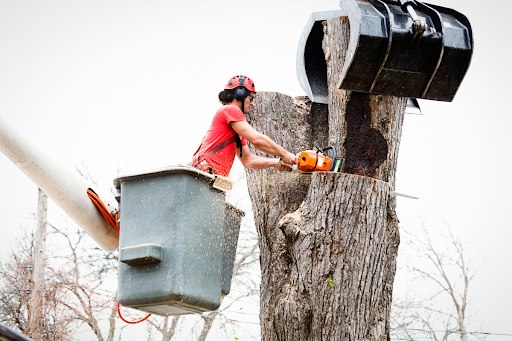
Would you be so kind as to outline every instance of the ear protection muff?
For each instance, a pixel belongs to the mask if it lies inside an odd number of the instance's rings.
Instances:
[[[247,94],[246,96],[247,91],[245,87],[244,88],[245,77],[241,76],[240,77],[240,84],[235,90],[234,94],[234,98],[242,102],[242,104],[247,96]]]

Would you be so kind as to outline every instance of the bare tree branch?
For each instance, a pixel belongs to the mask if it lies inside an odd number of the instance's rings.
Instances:
[[[438,241],[432,238],[433,232],[429,231],[423,223],[421,233],[415,236],[409,235],[409,245],[417,257],[406,266],[404,271],[413,277],[412,284],[431,283],[430,290],[424,290],[421,295],[427,298],[420,299],[416,298],[412,300],[394,299],[392,311],[392,324],[393,334],[405,336],[412,340],[416,340],[419,338],[411,333],[410,329],[422,332],[422,338],[427,334],[430,339],[447,341],[451,336],[458,337],[462,341],[468,341],[467,327],[467,314],[469,285],[476,272],[471,272],[465,251],[464,243],[452,233],[448,226],[444,229],[445,234],[437,233],[445,238],[448,243],[446,247],[441,248]],[[424,266],[422,260],[429,261]],[[422,264],[420,265],[413,264],[413,262]],[[432,289],[437,291],[431,294]]]

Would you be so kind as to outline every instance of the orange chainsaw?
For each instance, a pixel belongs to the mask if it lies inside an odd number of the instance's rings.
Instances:
[[[322,148],[315,146],[317,150],[308,150],[300,152],[297,156],[298,158],[298,164],[293,165],[292,168],[293,171],[304,174],[310,174],[317,171],[323,171],[342,172],[345,160],[344,158],[337,158],[337,152],[335,146],[330,146]],[[331,149],[333,154],[332,158],[326,155],[325,152]]]

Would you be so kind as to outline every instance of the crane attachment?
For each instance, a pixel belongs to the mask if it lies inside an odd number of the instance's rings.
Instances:
[[[338,88],[373,94],[379,94],[444,101],[452,101],[469,67],[473,50],[473,36],[469,20],[462,14],[452,9],[411,0],[340,0],[340,10],[313,13],[307,23],[300,40],[297,55],[297,73],[299,82],[311,100],[320,103],[327,103],[328,94],[326,61],[322,48],[323,30],[322,21],[341,16],[348,17],[350,28],[350,35],[347,52],[341,73],[338,78]]]

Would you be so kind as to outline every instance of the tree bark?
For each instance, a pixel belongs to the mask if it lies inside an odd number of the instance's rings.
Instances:
[[[323,45],[328,68],[329,105],[314,104],[305,98],[293,98],[279,93],[259,92],[247,119],[255,129],[268,136],[289,151],[296,153],[318,146],[334,145],[346,160],[344,173],[318,172],[309,177],[293,173],[279,173],[274,169],[246,170],[249,191],[259,238],[261,270],[261,296],[260,317],[263,340],[384,340],[389,338],[389,317],[399,241],[398,221],[396,216],[394,188],[396,164],[406,98],[371,95],[341,90],[335,87],[343,62],[349,34],[347,18],[339,17],[325,22]],[[254,154],[273,157],[261,152],[250,146]]]
[[[116,327],[117,309],[117,299],[115,299],[112,306],[110,315],[109,320],[109,330],[108,334],[107,341],[113,341],[114,339]]]
[[[202,316],[201,316],[204,322],[203,328],[197,340],[200,341],[205,341],[208,335],[211,330],[213,323],[215,319],[219,313],[218,311],[214,311]]]

